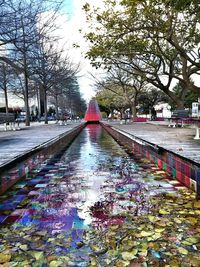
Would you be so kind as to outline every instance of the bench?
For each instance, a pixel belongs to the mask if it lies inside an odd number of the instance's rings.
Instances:
[[[169,118],[169,123],[168,127],[176,127],[180,125],[182,127],[184,126],[184,122],[190,120],[189,111],[190,110],[180,109],[176,109],[178,110],[174,110],[171,116],[171,118]]]
[[[15,127],[15,114],[13,113],[4,113],[0,112],[0,124],[4,124],[4,129],[5,131],[9,129],[12,130],[16,130]]]

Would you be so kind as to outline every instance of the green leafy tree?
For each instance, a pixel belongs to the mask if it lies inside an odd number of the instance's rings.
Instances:
[[[129,107],[134,118],[135,116],[136,118],[136,113],[137,99],[139,94],[143,91],[146,86],[146,81],[141,77],[137,75],[132,75],[127,72],[127,71],[123,70],[120,66],[116,65],[111,68],[108,72],[107,77],[102,80],[104,81],[97,81],[97,91],[98,89],[98,85],[100,86],[100,90],[101,90],[103,86],[105,89],[109,90],[123,99],[123,101],[125,105],[129,105]]]
[[[188,91],[186,95],[185,96],[185,107],[191,109],[192,105],[193,102],[197,102],[199,97],[199,94],[192,91]],[[176,84],[173,88],[174,93],[178,95],[180,95],[181,90],[182,92],[181,87],[181,86],[178,82],[178,84]],[[174,103],[170,101],[169,102],[172,107],[172,109],[175,109]]]
[[[90,48],[86,56],[90,59],[92,65],[98,68],[102,65],[109,70],[114,65],[118,64],[123,70],[132,75],[139,75],[153,86],[158,88],[171,98],[177,107],[183,107],[185,99],[184,97],[189,90],[199,94],[200,87],[194,83],[194,74],[198,75],[200,70],[199,55],[199,30],[198,26],[199,20],[199,12],[194,1],[190,4],[186,5],[180,10],[180,2],[163,0],[159,2],[155,0],[150,1],[124,0],[122,1],[108,0],[104,2],[104,9],[92,7],[88,4],[84,6],[87,16],[87,20],[90,26],[90,32],[86,33],[85,37],[90,44]],[[171,89],[174,81],[180,82],[182,85],[180,95],[175,94]]]
[[[126,102],[124,97],[121,93],[121,89],[120,88],[116,89],[115,87],[115,91],[113,91],[104,87],[103,86],[100,90],[100,87],[95,97],[100,107],[100,110],[106,112],[108,117],[109,113],[113,118],[113,114],[115,110],[121,113],[121,118],[122,118],[124,113],[127,108],[130,108],[129,104],[127,101]]]
[[[141,93],[138,97],[138,104],[140,108],[139,109],[142,113],[149,114],[150,111],[153,106],[162,102],[169,102],[169,98],[160,90],[153,88],[149,88],[141,92]]]

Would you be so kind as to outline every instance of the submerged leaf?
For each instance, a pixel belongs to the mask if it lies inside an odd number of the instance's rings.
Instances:
[[[63,262],[61,261],[56,261],[54,260],[50,262],[49,266],[52,267],[59,267],[63,266]]]
[[[122,254],[122,259],[126,261],[126,260],[130,260],[129,261],[135,258],[135,254],[136,255],[138,251],[139,250],[135,249],[130,252],[122,252],[121,256]]]
[[[182,244],[187,245],[192,245],[198,243],[198,239],[194,237],[188,237],[190,238],[186,238],[182,243]]]
[[[11,255],[9,254],[0,253],[0,263],[5,263],[10,261],[11,257]]]
[[[151,236],[155,233],[148,231],[141,231],[140,236],[142,237],[146,237]]]
[[[188,254],[188,250],[182,247],[178,247],[178,250],[181,254],[186,255]]]
[[[161,215],[165,215],[170,214],[170,212],[166,210],[162,209],[160,209],[159,212]]]
[[[195,203],[194,201],[194,208],[200,209],[200,201],[196,201]]]

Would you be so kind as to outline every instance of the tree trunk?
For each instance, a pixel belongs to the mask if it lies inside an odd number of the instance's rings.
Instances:
[[[6,113],[10,112],[9,111],[8,106],[8,101],[7,86],[7,82],[6,75],[7,75],[5,66],[3,64],[3,76],[4,82],[3,80],[4,86],[3,87],[5,99],[5,105]]]
[[[59,116],[58,107],[58,97],[56,94],[55,99],[55,107],[56,115],[56,119],[59,120]]]
[[[172,100],[175,104],[176,108],[178,108],[183,109],[184,107],[184,102],[185,102],[184,100],[186,99],[180,98],[180,97],[176,95],[172,92],[168,90],[169,91],[165,92]]]
[[[137,106],[133,105],[131,106],[131,110],[133,118],[134,120],[137,116],[137,112],[136,107]]]
[[[7,92],[7,88],[4,88],[5,101],[5,105],[6,113],[10,112],[9,111],[8,106],[8,99]]]
[[[131,110],[133,118],[134,120],[137,116],[137,111],[136,107],[137,103],[137,96],[135,93],[135,96],[131,102]]]
[[[26,126],[30,126],[30,113],[28,97],[29,88],[28,87],[28,70],[27,57],[26,40],[25,27],[24,29],[23,17],[21,17],[22,30],[23,36],[23,54],[22,52],[23,58],[23,66],[24,84],[24,100],[25,104],[26,120],[25,124]]]
[[[45,88],[43,88],[44,98],[44,112],[45,120],[45,124],[48,124],[48,115],[47,112],[48,114],[47,109],[47,92]]]
[[[29,107],[28,94],[28,77],[26,67],[25,68],[24,73],[25,85],[24,83],[25,87],[24,94],[25,97],[24,102],[25,100],[25,104],[26,120],[25,125],[28,126],[30,126],[30,111]],[[26,66],[25,64],[24,66]]]

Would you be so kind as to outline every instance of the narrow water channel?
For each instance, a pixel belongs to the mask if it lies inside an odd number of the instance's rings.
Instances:
[[[0,198],[0,265],[13,267],[40,266],[118,266],[200,266],[200,223],[199,219],[200,211],[200,202],[196,201],[194,194],[187,190],[178,191],[173,185],[166,181],[171,178],[164,171],[160,171],[154,164],[142,159],[135,160],[126,153],[105,131],[100,125],[88,124],[67,150],[63,151],[40,169],[33,170],[25,180],[19,182]]]

